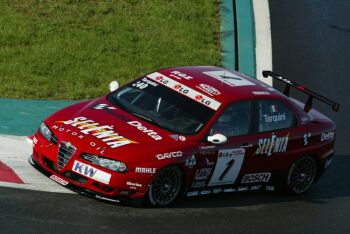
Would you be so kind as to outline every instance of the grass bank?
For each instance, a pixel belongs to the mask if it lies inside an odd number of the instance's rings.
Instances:
[[[219,11],[219,1],[201,0],[140,0],[94,1],[64,0],[59,1],[29,0],[0,2],[0,97],[54,99],[84,99],[93,98],[105,94],[110,81],[116,79],[122,84],[143,74],[163,67],[189,65],[219,65],[220,58],[219,32],[220,28]]]

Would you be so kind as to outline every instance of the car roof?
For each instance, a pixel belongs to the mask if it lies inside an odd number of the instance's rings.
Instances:
[[[233,71],[225,68],[213,66],[188,66],[186,67],[177,67],[161,69],[158,72],[176,81],[209,97],[219,102],[224,106],[228,103],[244,100],[257,99],[262,97],[267,98],[286,98],[284,95],[270,86],[258,80],[236,71]]]

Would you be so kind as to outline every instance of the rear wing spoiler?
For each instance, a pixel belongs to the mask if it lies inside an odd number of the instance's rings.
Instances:
[[[284,78],[280,75],[271,71],[264,70],[262,73],[263,77],[266,78],[269,76],[286,84],[285,88],[283,93],[287,96],[289,97],[290,89],[291,86],[300,91],[308,95],[310,95],[309,96],[306,103],[304,107],[304,110],[306,113],[309,112],[312,107],[313,98],[315,98],[331,106],[333,111],[338,112],[340,107],[340,104],[333,101],[319,94],[318,94],[302,85],[298,84],[298,83]]]

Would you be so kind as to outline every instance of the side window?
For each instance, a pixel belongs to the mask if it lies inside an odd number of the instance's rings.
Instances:
[[[259,122],[258,127],[258,131],[261,132],[271,131],[281,129],[292,127],[294,123],[294,119],[293,114],[285,105],[278,101],[274,100],[259,100],[258,103],[258,118]]]
[[[211,135],[218,133],[225,135],[227,137],[245,135],[249,133],[251,121],[251,101],[244,101],[242,102],[236,103],[229,106],[224,110],[213,125],[211,129],[210,134]]]

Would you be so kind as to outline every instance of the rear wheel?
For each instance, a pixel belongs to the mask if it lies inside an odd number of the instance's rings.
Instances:
[[[182,175],[181,171],[178,167],[174,166],[170,166],[163,169],[157,174],[153,180],[151,185],[148,191],[148,195],[150,203],[155,206],[166,206],[173,202],[177,197],[179,193],[182,186]]]
[[[317,165],[316,161],[313,157],[309,156],[304,156],[295,161],[289,170],[287,182],[288,190],[292,193],[297,194],[301,194],[308,190],[314,181],[316,177],[317,171]]]

